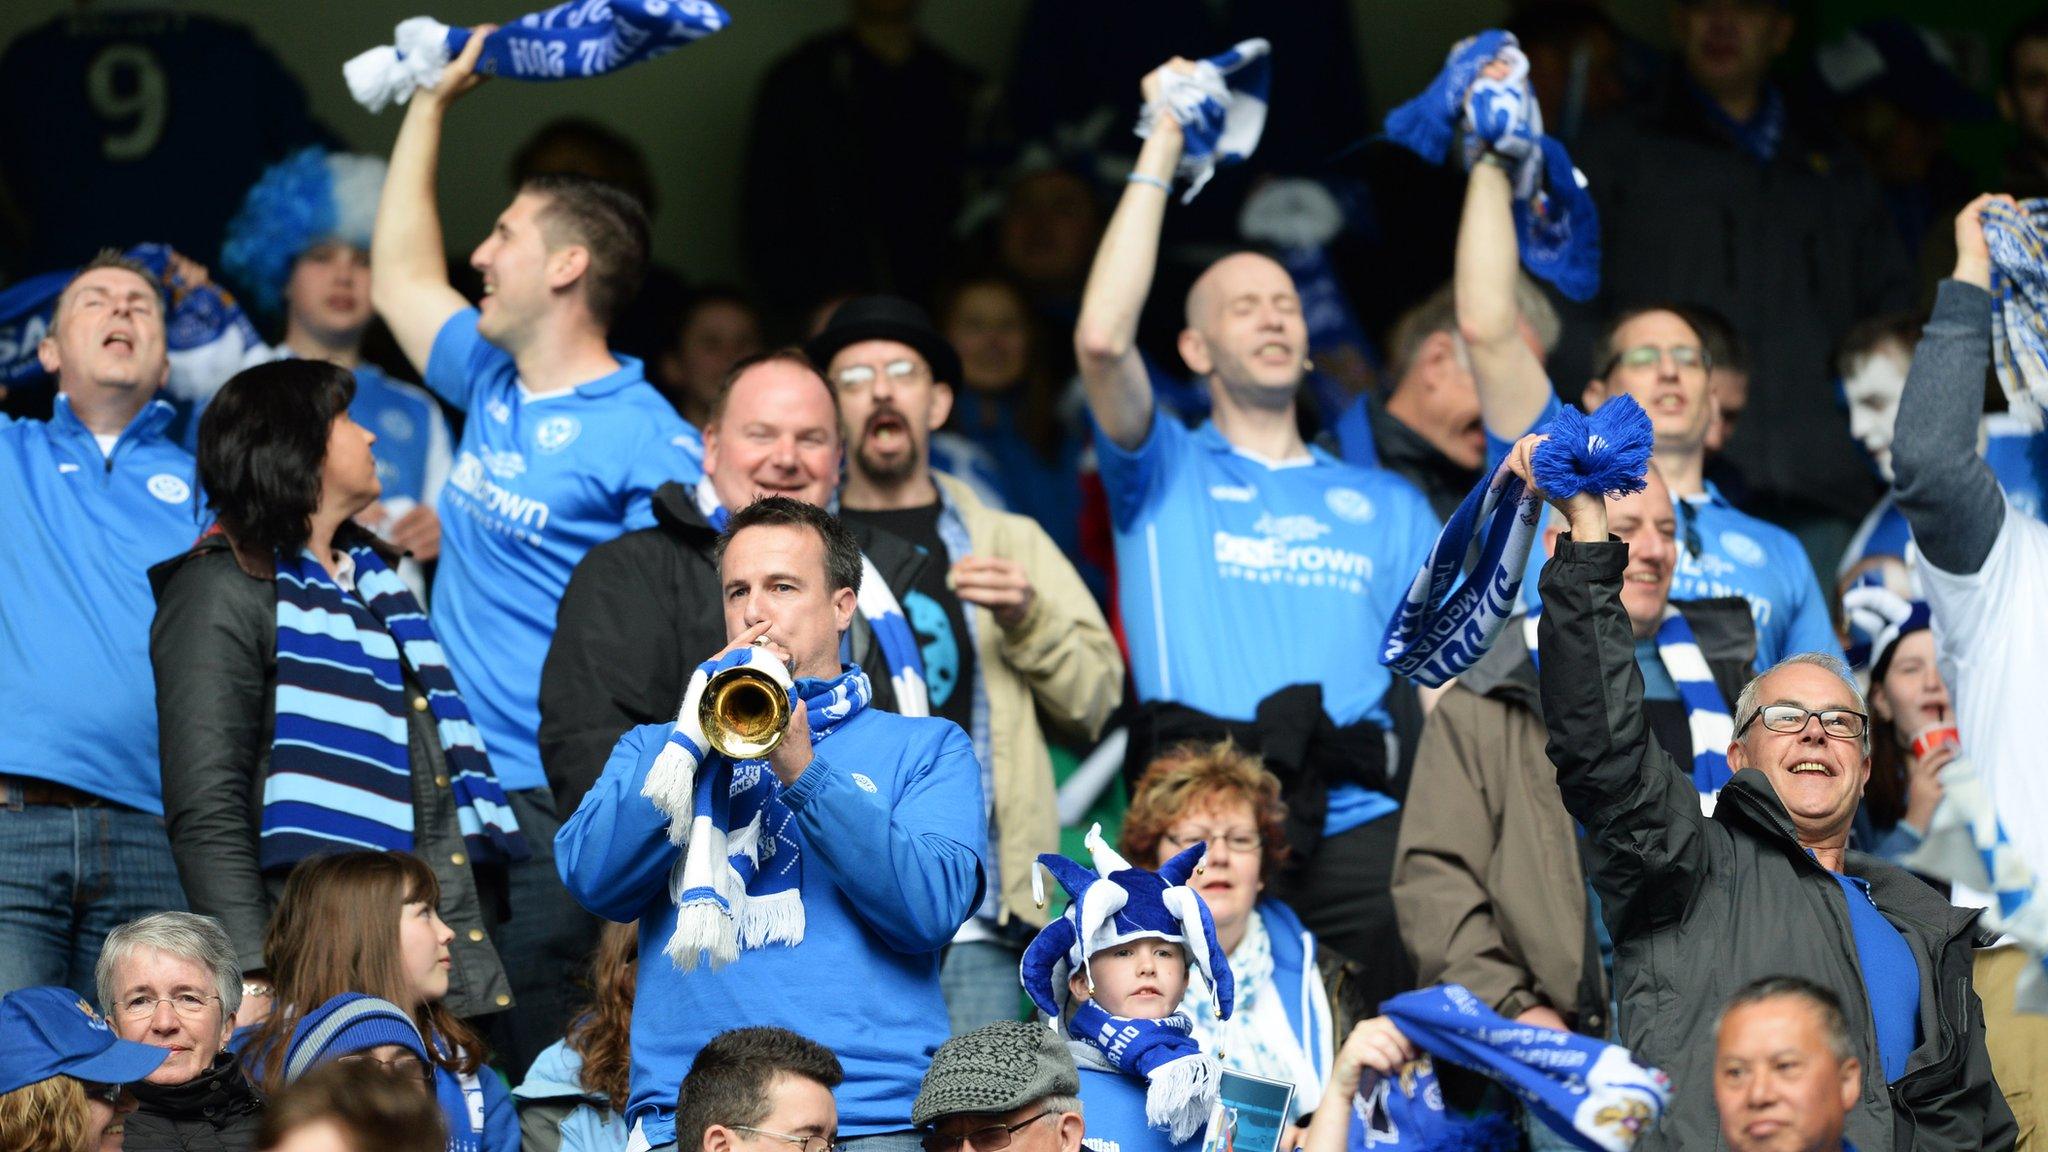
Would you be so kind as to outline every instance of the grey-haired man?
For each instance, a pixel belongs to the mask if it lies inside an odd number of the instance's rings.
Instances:
[[[1014,1146],[1017,1152],[1080,1152],[1084,1131],[1078,1071],[1064,1039],[1041,1024],[1003,1020],[950,1039],[938,1048],[912,1108],[912,1123],[919,1129],[924,1152],[1001,1152]]]

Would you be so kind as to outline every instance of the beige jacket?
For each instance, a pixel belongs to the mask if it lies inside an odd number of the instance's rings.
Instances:
[[[1035,927],[1046,923],[1046,912],[1032,904],[1030,871],[1038,853],[1058,851],[1059,828],[1052,766],[1039,714],[1070,736],[1092,742],[1121,700],[1124,666],[1102,612],[1069,561],[1041,527],[1030,518],[986,507],[963,482],[936,472],[932,478],[965,525],[975,554],[1010,559],[1024,568],[1036,592],[1033,604],[1018,627],[1005,631],[986,608],[963,604],[974,616],[977,668],[988,698],[994,823],[999,832],[1000,919],[1018,918]]]

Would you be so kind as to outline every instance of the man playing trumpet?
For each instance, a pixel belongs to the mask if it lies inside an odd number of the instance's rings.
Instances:
[[[672,1143],[677,1089],[700,1048],[720,1031],[746,1023],[797,1030],[837,1053],[848,1074],[838,1099],[841,1140],[877,1152],[912,1147],[908,1106],[931,1055],[948,1034],[939,980],[939,952],[978,904],[985,881],[985,813],[978,769],[966,733],[947,719],[905,717],[870,707],[867,674],[839,660],[840,637],[853,618],[862,570],[858,546],[841,522],[813,504],[771,495],[733,513],[719,539],[717,556],[728,646],[696,669],[674,724],[639,726],[620,739],[600,777],[557,838],[558,864],[569,891],[590,911],[619,923],[638,919],[642,964],[634,1014],[635,1058],[628,1115],[637,1149]],[[734,761],[710,749],[699,710],[712,676],[728,668],[781,662],[793,680],[788,725],[767,758]]]

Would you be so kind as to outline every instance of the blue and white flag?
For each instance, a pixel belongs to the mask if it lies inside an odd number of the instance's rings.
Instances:
[[[1471,667],[1489,649],[1516,608],[1517,597],[1541,520],[1542,501],[1503,463],[1465,498],[1446,524],[1382,638],[1381,664],[1425,686],[1438,687]],[[1622,495],[1644,489],[1654,434],[1649,418],[1633,397],[1616,396],[1590,416],[1564,407],[1548,428],[1549,437],[1532,453],[1531,468],[1541,489],[1559,499],[1587,492]],[[1468,575],[1460,578],[1476,545],[1478,551]]]
[[[1159,100],[1182,127],[1184,143],[1178,174],[1189,182],[1181,202],[1190,202],[1209,181],[1218,165],[1242,162],[1254,152],[1264,129],[1270,80],[1270,43],[1255,37],[1197,63],[1191,73],[1166,72]],[[1160,104],[1148,103],[1141,111],[1135,133],[1142,138],[1149,137]]]
[[[583,78],[605,74],[667,53],[725,28],[731,22],[726,10],[710,0],[569,0],[546,10],[521,17],[489,34],[477,64],[478,73],[536,82]],[[370,49],[345,63],[344,77],[353,98],[374,114],[393,102],[404,104],[417,88],[433,88],[444,65],[462,52],[472,32],[423,16],[402,21],[395,29],[394,44]]]
[[[1575,1147],[1592,1152],[1627,1152],[1659,1121],[1670,1100],[1670,1083],[1664,1072],[1638,1064],[1627,1049],[1575,1033],[1519,1023],[1492,1013],[1461,985],[1447,984],[1401,994],[1381,1004],[1381,1011],[1410,1041],[1433,1057],[1460,1065],[1505,1086],[1538,1118]],[[1434,1111],[1442,1109],[1440,1092],[1433,1102]]]
[[[144,265],[160,279],[167,293],[165,324],[170,372],[166,390],[179,400],[208,400],[226,380],[250,362],[251,355],[263,349],[262,339],[233,296],[216,283],[192,285],[170,271],[171,248],[166,244],[148,243],[129,248],[123,255]],[[37,345],[49,334],[58,298],[78,272],[66,269],[30,277],[0,292],[0,388],[39,385],[47,376],[37,356]]]
[[[2015,207],[1995,200],[1985,206],[1981,218],[1991,261],[1992,324],[1995,369],[2011,413],[2033,432],[2043,428],[2042,407],[2048,403],[2048,199],[2029,199]]]
[[[1461,127],[1464,133],[1463,159],[1467,168],[1491,151],[1513,165],[1514,213],[1522,262],[1531,273],[1552,283],[1569,298],[1583,302],[1597,293],[1599,270],[1598,217],[1593,200],[1562,144],[1544,133],[1541,112],[1527,79],[1528,63],[1512,33],[1490,29],[1456,43],[1439,74],[1421,94],[1390,112],[1385,121],[1386,136],[1433,163],[1445,163]],[[1487,77],[1484,71],[1496,62],[1507,66],[1504,77]]]
[[[2029,959],[2014,992],[2016,1010],[2048,1015],[2048,898],[2041,895],[2036,877],[2004,831],[1991,796],[1972,761],[1961,755],[1941,770],[1942,796],[1919,847],[1899,863],[1913,871],[1993,896],[1993,905],[1984,912],[1980,922],[2022,949]]]

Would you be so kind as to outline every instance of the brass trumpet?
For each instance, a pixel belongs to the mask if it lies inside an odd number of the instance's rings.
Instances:
[[[769,755],[781,743],[792,714],[788,693],[792,683],[780,662],[770,659],[764,668],[760,662],[751,662],[720,671],[711,678],[700,701],[699,723],[713,749],[731,759],[753,759]]]

